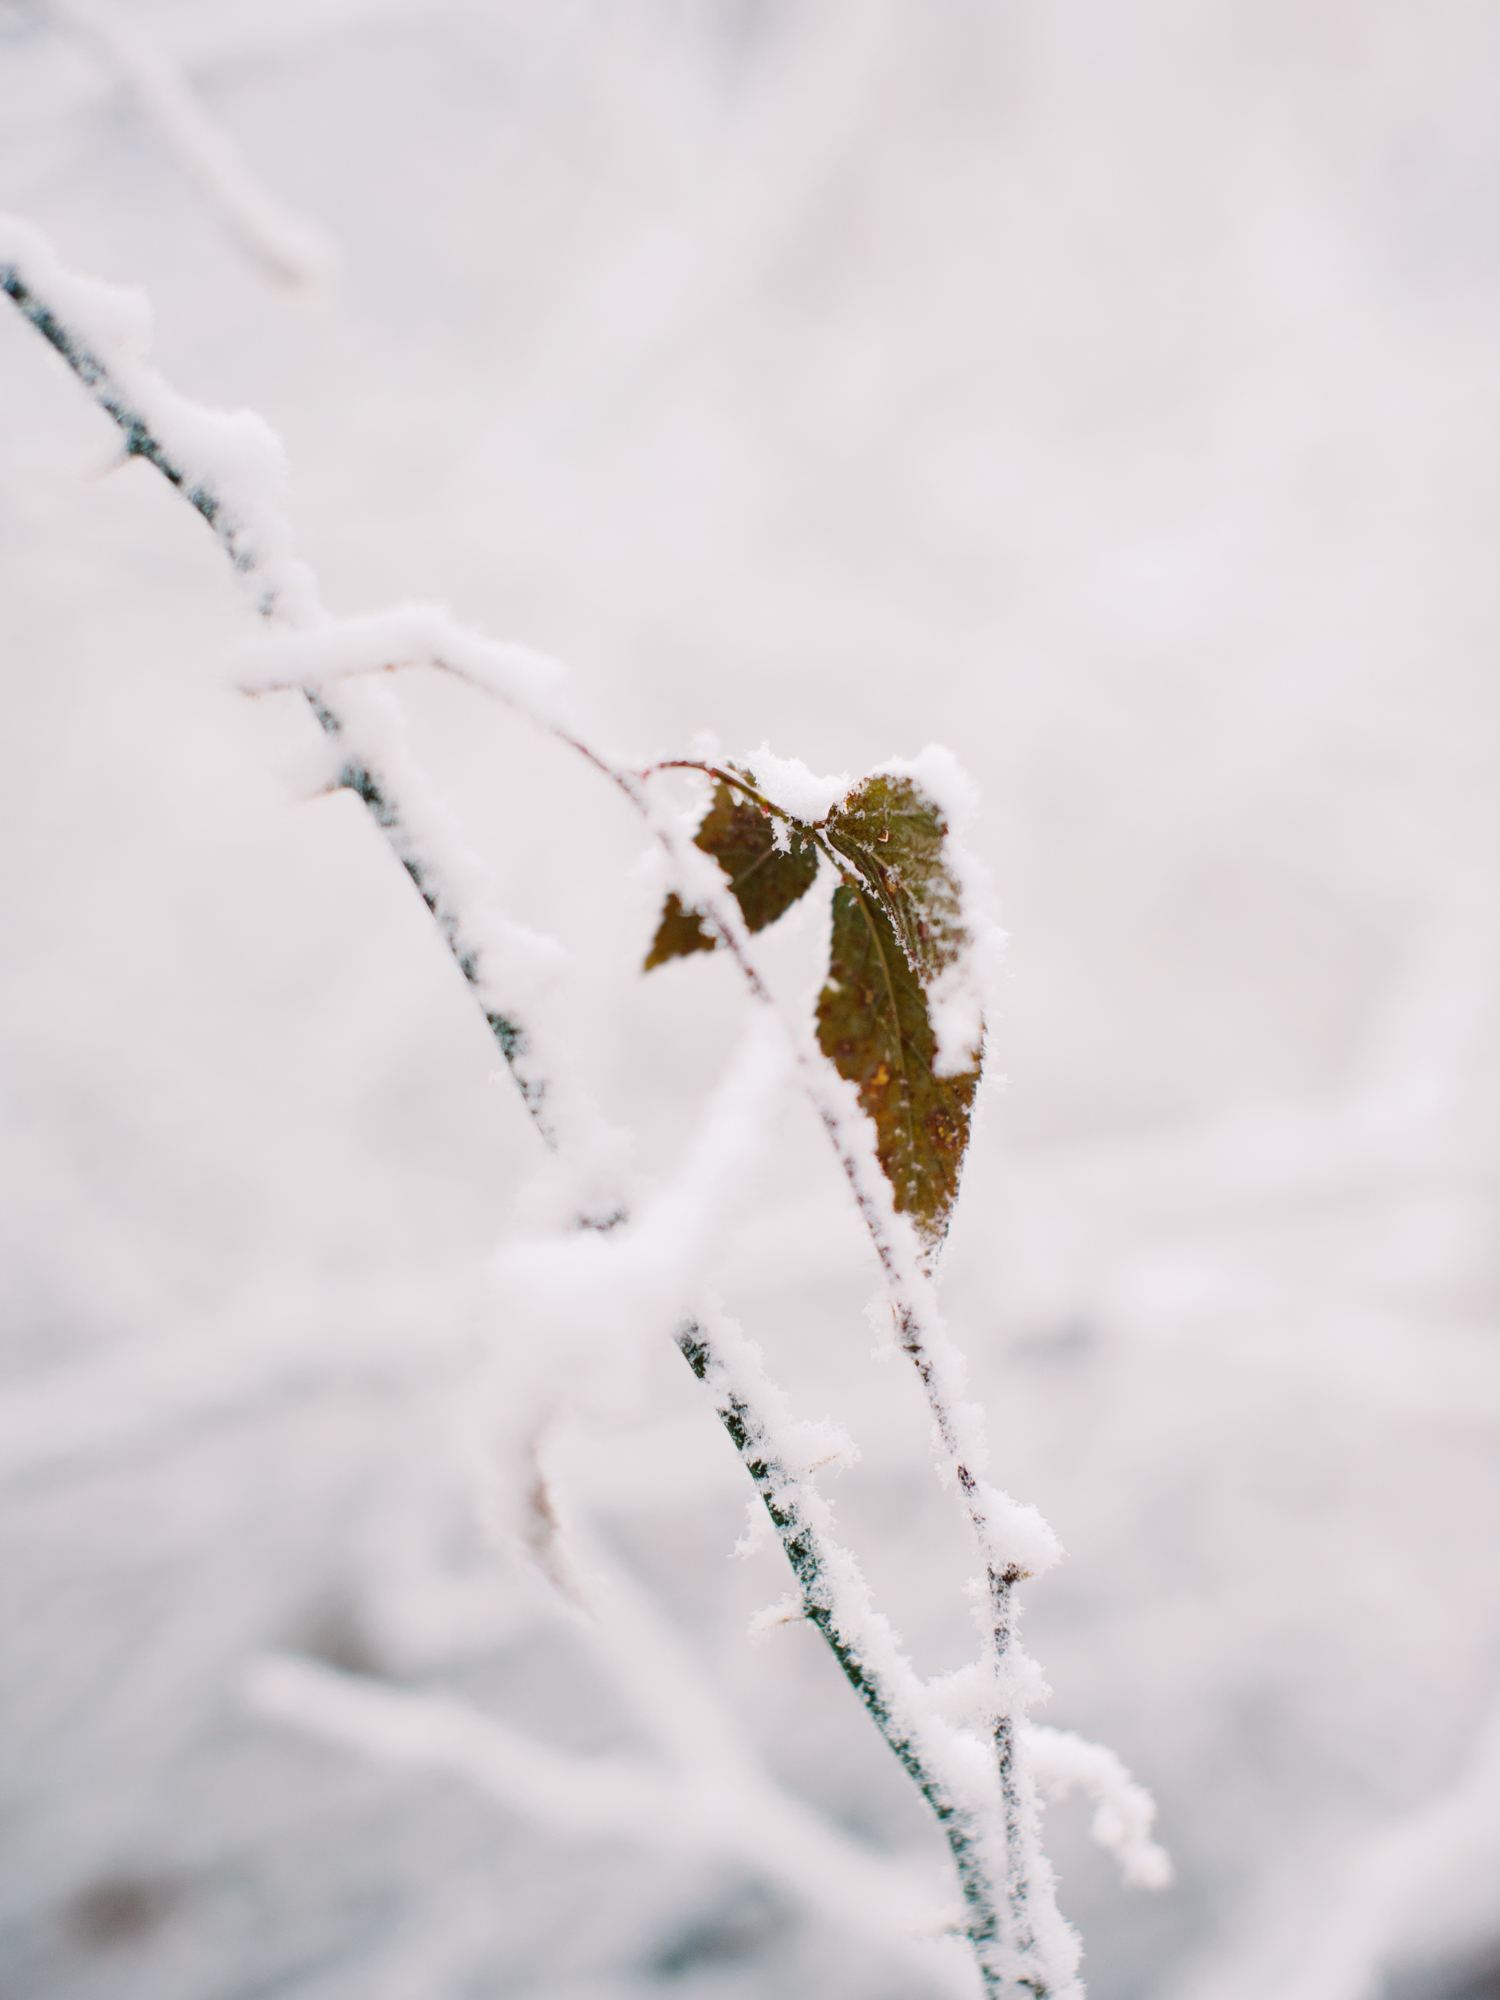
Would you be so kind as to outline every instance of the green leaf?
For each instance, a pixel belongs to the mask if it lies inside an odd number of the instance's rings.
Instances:
[[[929,1252],[942,1242],[956,1198],[979,1075],[979,1050],[962,1074],[940,1075],[927,991],[967,944],[960,890],[946,854],[947,826],[938,807],[907,777],[882,775],[865,780],[825,822],[825,838],[850,867],[834,897],[829,979],[816,1007],[820,1047],[842,1076],[855,1084],[861,1106],[876,1128],[877,1155],[900,1212],[910,1215]]]
[[[754,934],[776,920],[812,886],[818,868],[817,848],[793,826],[787,847],[776,846],[776,821],[751,800],[742,797],[721,780],[716,782],[712,803],[695,836],[695,844],[718,862],[739,904],[749,930]],[[714,949],[715,940],[703,927],[697,912],[686,909],[675,892],[667,898],[656,936],[645,962],[645,969],[696,951]]]
[[[875,1126],[877,1154],[899,1211],[910,1216],[929,1250],[942,1242],[957,1194],[979,1073],[978,1066],[957,1076],[935,1075],[936,1043],[925,992],[881,900],[861,883],[847,881],[834,892],[829,977],[816,1005],[819,1045],[841,1075],[856,1085],[861,1107]]]

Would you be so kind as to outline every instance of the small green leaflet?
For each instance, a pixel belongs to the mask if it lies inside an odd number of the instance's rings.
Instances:
[[[695,844],[720,864],[752,934],[776,920],[810,888],[817,874],[818,851],[799,829],[792,830],[789,849],[775,846],[775,821],[753,802],[736,794],[721,780],[717,780],[710,808],[695,836]],[[685,909],[675,892],[668,897],[653,945],[644,963],[647,970],[678,956],[714,949],[716,940],[703,928],[698,912]]]
[[[816,1007],[819,1046],[841,1076],[855,1085],[861,1108],[875,1127],[877,1155],[899,1211],[910,1217],[929,1253],[941,1244],[957,1194],[979,1076],[980,1049],[958,1075],[937,1075],[937,1042],[928,1000],[931,987],[968,944],[960,890],[946,853],[947,826],[939,809],[908,776],[879,775],[865,780],[817,827],[791,824],[789,848],[776,847],[771,817],[720,779],[695,841],[720,863],[752,933],[775,921],[813,885],[821,848],[843,878],[834,893],[829,973]],[[716,946],[699,916],[670,894],[645,967]]]

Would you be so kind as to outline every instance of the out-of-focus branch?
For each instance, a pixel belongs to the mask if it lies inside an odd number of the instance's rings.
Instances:
[[[952,1929],[951,1914],[923,1901],[906,1872],[843,1838],[759,1774],[737,1772],[734,1789],[629,1753],[578,1756],[535,1741],[461,1702],[348,1673],[299,1656],[275,1653],[253,1661],[246,1674],[245,1697],[260,1715],[353,1748],[383,1763],[454,1776],[501,1804],[574,1837],[611,1836],[680,1856],[710,1854],[738,1863],[788,1892],[796,1901],[864,1939],[879,1938],[917,1975],[957,1996],[969,1990],[963,1968],[921,1937],[939,1938]]]
[[[1044,1796],[1056,1799],[1077,1788],[1096,1804],[1091,1829],[1095,1841],[1115,1856],[1126,1884],[1158,1890],[1171,1884],[1174,1872],[1167,1852],[1150,1837],[1157,1813],[1154,1801],[1114,1752],[1073,1732],[1029,1724],[1024,1733],[1028,1760],[1035,1779]]]
[[[260,185],[227,136],[213,123],[177,68],[111,0],[45,0],[50,12],[92,47],[129,88],[150,123],[238,245],[273,276],[286,283],[305,284],[327,274],[333,261],[332,247],[322,233],[278,204]]]

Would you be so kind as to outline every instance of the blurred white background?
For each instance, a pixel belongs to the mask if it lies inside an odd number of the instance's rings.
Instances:
[[[1179,1885],[1158,1899],[1121,1890],[1069,1804],[1048,1829],[1096,2000],[1475,2000],[1500,1992],[1500,1363],[1496,529],[1500,527],[1500,15],[1486,5],[1168,0],[120,0],[119,19],[173,63],[268,194],[336,246],[333,275],[291,288],[245,255],[102,44],[71,12],[10,0],[0,10],[0,203],[43,226],[71,265],[149,290],[160,366],[188,394],[261,411],[288,441],[298,538],[339,612],[420,596],[571,661],[609,741],[677,754],[702,730],[838,771],[945,741],[984,789],[977,833],[1012,941],[990,1093],[952,1243],[946,1302],[997,1434],[995,1476],[1052,1518],[1070,1558],[1029,1592],[1026,1633],[1055,1690],[1046,1718],[1114,1744],[1157,1795]],[[536,1140],[423,910],[351,797],[304,798],[305,713],[233,693],[228,658],[248,619],[209,534],[144,464],[113,471],[114,433],[15,313],[0,319],[0,806],[5,818],[0,1990],[15,2000],[608,2000],[915,1995],[912,1977],[733,1866],[549,1832],[444,1778],[388,1769],[250,1714],[240,1677],[259,1648],[285,1645],[440,1690],[575,1750],[629,1742],[631,1726],[576,1633],[477,1534],[454,1406],[485,1323],[485,1263],[536,1160]],[[589,775],[463,690],[409,679],[414,738],[519,914],[560,934],[578,961],[564,1023],[593,1089],[658,1174],[676,1159],[742,1021],[726,968],[702,958],[636,977],[655,914],[641,835]],[[748,1646],[745,1621],[786,1586],[778,1552],[727,1562],[749,1490],[701,1394],[666,1342],[636,1411],[577,1450],[571,1492],[791,1789],[880,1852],[934,1857],[924,1812],[806,1627]],[[839,1515],[924,1672],[966,1656],[965,1554],[909,1383],[869,1357],[867,1254],[815,1134],[796,1127],[753,1200],[720,1286],[808,1416],[835,1415],[864,1445]],[[776,949],[812,982],[817,914]]]

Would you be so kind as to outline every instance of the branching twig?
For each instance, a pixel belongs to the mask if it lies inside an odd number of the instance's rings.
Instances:
[[[1055,1925],[1051,1893],[1035,1832],[1036,1807],[1030,1782],[1017,1756],[1016,1720],[1034,1670],[1015,1644],[1013,1591],[1016,1582],[1056,1557],[1056,1544],[1033,1510],[1018,1507],[981,1478],[985,1452],[980,1411],[962,1398],[963,1366],[946,1333],[916,1235],[895,1209],[862,1117],[817,1052],[784,1022],[804,1090],[823,1123],[874,1245],[891,1298],[901,1345],[917,1369],[935,1424],[945,1467],[959,1487],[966,1516],[984,1562],[986,1660],[997,1699],[991,1726],[1004,1810],[1008,1910],[1003,1926],[1007,1947],[1026,1961],[1037,1947],[1036,1924]],[[483,645],[438,611],[409,607],[389,619],[362,621],[362,644],[343,647],[332,661],[318,634],[291,634],[259,649],[274,685],[286,670],[360,675],[398,660],[420,658],[535,716],[558,738],[584,755],[623,792],[666,850],[682,899],[700,909],[737,965],[752,999],[776,1012],[774,999],[757,965],[744,919],[718,868],[684,838],[675,820],[660,811],[640,772],[588,744],[574,727],[541,717]]]
[[[599,1116],[538,1058],[538,1010],[528,1005],[544,972],[542,943],[489,910],[487,880],[401,746],[399,712],[387,687],[349,684],[399,663],[436,663],[522,711],[586,759],[623,793],[666,851],[676,886],[731,955],[753,1000],[781,1016],[756,963],[743,917],[718,870],[658,805],[644,773],[600,750],[560,711],[545,663],[519,648],[497,647],[422,606],[364,619],[334,620],[321,608],[311,573],[292,557],[286,521],[266,491],[268,436],[254,419],[218,417],[180,399],[139,358],[145,342],[119,343],[90,332],[101,303],[118,312],[119,296],[68,275],[33,231],[0,227],[0,286],[64,359],[124,434],[127,454],[147,458],[202,514],[251,588],[268,627],[258,684],[298,686],[339,756],[336,783],[361,797],[422,897],[479,1004],[544,1139],[596,1177],[579,1195],[577,1221],[604,1230],[624,1219]],[[794,1025],[782,1020],[802,1087],[818,1112],[869,1232],[887,1284],[900,1344],[918,1369],[942,1450],[983,1560],[985,1656],[969,1690],[964,1722],[982,1722],[994,1739],[990,1758],[971,1728],[945,1724],[877,1613],[852,1560],[829,1536],[827,1502],[777,1447],[774,1396],[745,1344],[699,1321],[680,1336],[684,1355],[707,1386],[781,1537],[799,1584],[801,1609],[818,1626],[867,1709],[936,1812],[954,1855],[969,1915],[966,1927],[988,1994],[1061,1995],[1072,1988],[1078,1947],[1054,1909],[1051,1876],[1036,1837],[1036,1801],[1017,1726],[1038,1681],[1014,1640],[1013,1585],[1057,1553],[1045,1524],[984,1482],[982,1415],[963,1399],[963,1365],[942,1324],[920,1242],[894,1203],[854,1096]],[[737,778],[732,781],[770,811],[780,810]]]

